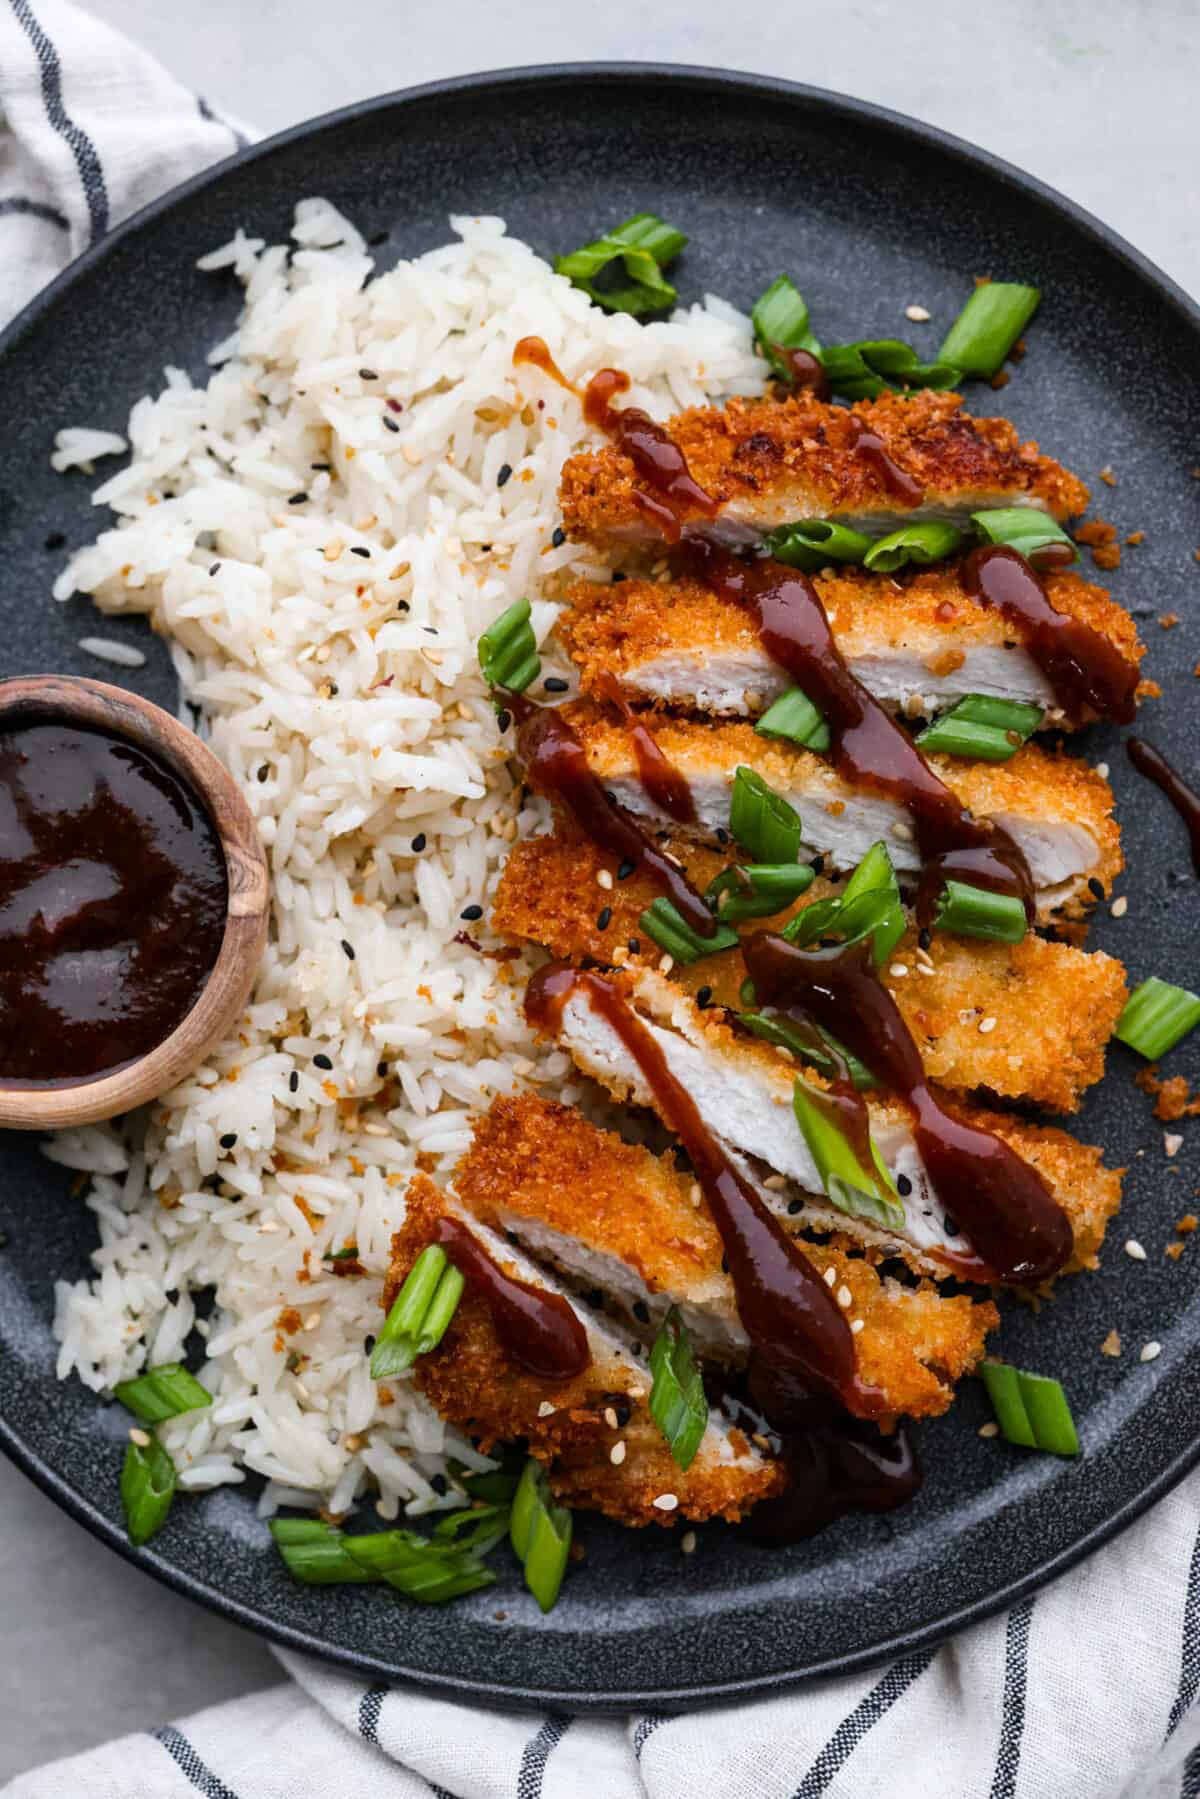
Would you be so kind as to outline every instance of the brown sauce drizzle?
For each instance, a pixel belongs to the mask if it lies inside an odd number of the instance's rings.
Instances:
[[[944,1108],[928,1086],[919,1051],[888,989],[876,978],[869,942],[853,943],[839,950],[805,951],[770,933],[758,932],[743,944],[747,972],[754,984],[756,1000],[792,1017],[794,1011],[834,1034],[870,1068],[882,1085],[912,1108],[916,1144],[941,1201],[963,1224],[982,1267],[972,1277],[1024,1285],[1040,1283],[1059,1271],[1072,1253],[1073,1235],[1070,1222],[1037,1171],[994,1134],[960,1120]]]
[[[1177,773],[1163,755],[1146,741],[1134,737],[1129,739],[1126,746],[1129,758],[1138,772],[1153,782],[1166,796],[1186,826],[1190,836],[1193,870],[1200,878],[1200,796]]]
[[[603,696],[619,710],[628,729],[638,769],[639,781],[651,803],[678,823],[685,824],[695,822],[696,812],[691,789],[686,779],[664,752],[649,726],[633,710],[615,678],[607,677],[600,683]]]
[[[467,1283],[479,1292],[488,1306],[497,1335],[511,1357],[532,1374],[545,1379],[569,1380],[580,1376],[591,1365],[586,1329],[565,1299],[523,1281],[503,1270],[469,1229],[457,1219],[444,1216],[437,1221],[436,1240]]]
[[[786,1494],[755,1510],[754,1532],[779,1543],[812,1534],[842,1514],[854,1510],[884,1511],[908,1501],[920,1486],[920,1472],[903,1431],[888,1441],[864,1418],[882,1413],[882,1395],[862,1383],[849,1321],[816,1270],[779,1225],[704,1122],[693,1100],[672,1074],[651,1034],[612,984],[600,976],[558,962],[539,970],[526,990],[526,1013],[536,1027],[553,1032],[570,997],[580,992],[626,1046],[651,1091],[657,1109],[685,1147],[720,1234],[740,1317],[753,1345],[746,1387],[753,1407],[782,1439],[781,1453],[791,1476]]]
[[[635,490],[631,497],[635,506],[658,527],[668,544],[679,542],[683,517],[689,513],[713,518],[719,509],[718,503],[692,479],[685,455],[666,430],[639,407],[614,408],[611,403],[616,394],[627,391],[631,381],[626,373],[606,368],[598,372],[589,383],[582,402],[586,421],[612,438],[617,447],[629,457],[637,473],[653,492]]]
[[[653,878],[693,930],[702,937],[713,937],[717,927],[715,917],[682,871],[654,842],[627,810],[609,796],[588,766],[584,746],[558,709],[540,706],[524,697],[505,693],[502,701],[519,721],[517,751],[532,789],[564,804],[591,840],[621,861],[629,861]]]
[[[911,818],[924,867],[917,895],[916,914],[922,927],[931,924],[943,883],[949,878],[1021,897],[1029,919],[1034,913],[1032,878],[1022,852],[1005,830],[991,820],[976,820],[930,768],[912,740],[851,673],[835,643],[825,611],[812,584],[803,573],[765,559],[748,565],[708,542],[695,541],[685,550],[687,564],[719,595],[750,610],[765,650],[795,681],[825,716],[832,736],[832,762],[849,782],[884,792],[901,802]]]
[[[773,352],[782,359],[788,368],[792,389],[798,393],[807,392],[818,402],[827,403],[831,398],[832,390],[826,370],[819,358],[804,349],[792,349],[779,345],[772,345]]]
[[[1050,682],[1058,706],[1075,722],[1091,712],[1126,724],[1134,718],[1139,671],[1089,624],[1054,609],[1034,568],[1016,549],[1005,544],[977,547],[966,557],[960,576],[964,590],[983,605],[994,607],[1019,628],[1025,648]]]
[[[576,394],[578,390],[558,367],[544,340],[536,336],[527,336],[519,340],[513,350],[512,361],[515,366],[530,365],[538,368],[567,392]]]
[[[924,497],[923,487],[893,460],[880,437],[857,415],[851,414],[850,419],[853,429],[851,448],[874,472],[887,492],[910,508],[918,506]]]

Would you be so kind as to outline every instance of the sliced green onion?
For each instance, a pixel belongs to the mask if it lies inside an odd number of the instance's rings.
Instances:
[[[641,913],[638,925],[657,945],[673,957],[676,962],[691,964],[707,956],[735,948],[740,940],[737,932],[722,923],[717,924],[714,934],[704,938],[693,930],[671,902],[664,897],[660,897]]]
[[[1036,567],[1040,553],[1048,548],[1055,548],[1055,566],[1061,566],[1078,559],[1079,551],[1073,540],[1051,516],[1032,506],[984,510],[971,515],[971,522],[986,543],[1007,545],[1015,549]]]
[[[716,876],[706,889],[704,896],[722,922],[732,924],[750,918],[771,916],[782,910],[807,890],[816,876],[810,865],[794,863],[789,864],[736,866],[728,868]]]
[[[786,358],[778,353],[783,349],[801,349],[818,356],[821,346],[809,329],[809,308],[788,276],[777,277],[752,307],[752,322],[754,333],[762,354],[778,378],[790,387],[795,383]]]
[[[685,1471],[692,1464],[707,1427],[708,1407],[702,1379],[694,1358],[688,1334],[677,1309],[672,1306],[650,1352],[650,1367],[654,1379],[648,1406],[678,1466]]]
[[[269,1526],[272,1537],[289,1572],[307,1584],[367,1584],[375,1578],[374,1574],[350,1556],[344,1545],[343,1533],[318,1518],[272,1518]]]
[[[960,529],[946,522],[929,521],[906,525],[875,542],[864,557],[864,567],[873,572],[892,573],[910,564],[923,567],[957,554],[966,541],[966,536]]]
[[[847,1214],[872,1219],[887,1229],[901,1232],[905,1227],[905,1210],[872,1138],[873,1172],[864,1168],[845,1134],[833,1119],[829,1097],[797,1076],[793,1092],[793,1109],[826,1195],[835,1209]]]
[[[918,735],[917,741],[924,750],[996,762],[1009,760],[1042,722],[1043,710],[1033,705],[970,693]]]
[[[212,1405],[212,1396],[181,1364],[173,1363],[151,1369],[140,1376],[117,1384],[113,1395],[145,1424],[154,1425],[188,1411]]]
[[[1148,1059],[1155,1060],[1171,1049],[1200,1022],[1200,996],[1155,977],[1150,977],[1139,984],[1126,1003],[1115,1027],[1114,1036]]]
[[[907,924],[893,865],[883,842],[873,844],[844,885],[841,894],[807,907],[788,923],[782,935],[800,948],[825,935],[840,937],[845,944],[870,935],[875,966],[880,968],[905,932]]]
[[[912,347],[898,340],[861,340],[852,343],[823,348],[821,359],[833,390],[850,400],[875,398],[885,391],[919,388],[948,389],[960,386],[962,374],[960,366],[943,357],[933,363],[922,362]]]
[[[996,374],[1037,308],[1041,293],[1035,287],[1014,283],[986,282],[976,287],[951,327],[938,353],[941,362],[954,364],[967,375],[987,379]]]
[[[485,680],[489,686],[515,692],[522,692],[537,675],[541,666],[531,622],[531,607],[528,598],[522,598],[505,610],[480,637],[478,644],[478,660]]]
[[[544,1613],[552,1609],[558,1595],[572,1540],[572,1517],[570,1509],[554,1504],[545,1470],[532,1456],[527,1460],[512,1506],[510,1537],[514,1550],[523,1564],[526,1583]]]
[[[809,520],[780,526],[765,534],[763,544],[767,555],[789,566],[812,572],[833,564],[857,564],[863,561],[874,540],[866,535],[832,520]]]
[[[831,737],[828,726],[819,710],[799,687],[792,687],[779,697],[757,721],[754,728],[763,737],[787,740],[817,753],[830,749]]]
[[[496,1578],[470,1547],[444,1540],[429,1540],[407,1530],[393,1530],[350,1536],[319,1519],[272,1519],[271,1534],[290,1573],[307,1584],[365,1584],[381,1581],[421,1603],[439,1603],[492,1584]],[[499,1540],[502,1531],[492,1536],[492,1543]]]
[[[371,1356],[370,1372],[375,1380],[406,1373],[418,1356],[432,1350],[440,1341],[455,1312],[464,1288],[463,1276],[447,1260],[445,1252],[438,1245],[429,1245],[417,1258],[391,1308]]]
[[[734,839],[760,864],[783,864],[797,861],[802,838],[801,819],[793,807],[751,768],[741,764],[736,770],[731,795],[729,830]]]
[[[130,1540],[136,1546],[141,1546],[161,1528],[169,1512],[176,1489],[176,1471],[172,1458],[157,1439],[153,1436],[147,1445],[129,1442],[121,1475],[120,1492]]]
[[[738,1014],[738,1022],[759,1038],[785,1048],[832,1079],[837,1078],[844,1067],[857,1091],[873,1090],[878,1084],[871,1071],[830,1033],[816,1027],[831,1053],[825,1054],[820,1047],[807,1041],[785,1016],[768,1009],[764,1011],[748,1011]]]
[[[952,933],[992,941],[1014,944],[1022,941],[1027,929],[1027,920],[1023,901],[1017,896],[995,892],[955,880],[948,880],[943,887],[934,918],[934,928]]]
[[[1078,1455],[1080,1447],[1077,1431],[1063,1388],[1057,1380],[1019,1370],[1008,1364],[984,1362],[979,1370],[1004,1438],[1013,1444],[1066,1456]]]
[[[335,1251],[329,1250],[323,1252],[322,1260],[333,1262],[340,1262],[358,1259],[358,1245],[348,1245]]]
[[[449,1513],[436,1524],[433,1533],[433,1541],[446,1541],[481,1556],[486,1555],[509,1531],[511,1506],[507,1504],[485,1504]]]
[[[511,1446],[501,1448],[499,1466],[481,1471],[473,1471],[452,1460],[448,1465],[451,1476],[472,1498],[491,1504],[510,1506],[516,1490],[526,1459],[521,1451]]]
[[[555,269],[605,310],[639,315],[673,306],[678,293],[660,272],[688,244],[687,236],[651,213],[639,213],[591,243],[555,260]],[[594,278],[619,258],[629,279],[625,285],[600,287]]]

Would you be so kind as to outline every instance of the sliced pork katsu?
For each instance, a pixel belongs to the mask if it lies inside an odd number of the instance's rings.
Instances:
[[[1030,443],[1021,444],[1014,425],[1001,418],[977,419],[966,413],[957,394],[923,390],[906,396],[890,394],[846,408],[800,397],[731,400],[723,407],[696,407],[666,421],[666,429],[710,506],[674,505],[684,535],[700,535],[731,543],[752,542],[779,525],[811,519],[834,519],[873,535],[883,535],[906,521],[937,519],[964,522],[974,510],[1026,504],[1064,520],[1082,512],[1089,498],[1085,485]],[[598,545],[662,542],[660,511],[625,451],[608,447],[570,457],[562,471],[560,502],[567,536]]]
[[[394,1239],[383,1303],[389,1308],[419,1252],[434,1241],[442,1218],[463,1221],[491,1261],[516,1278],[565,1300],[586,1333],[588,1366],[570,1380],[548,1379],[530,1372],[505,1348],[486,1301],[469,1282],[441,1345],[415,1362],[412,1377],[442,1418],[470,1434],[485,1449],[524,1438],[531,1454],[547,1466],[554,1491],[566,1503],[593,1508],[627,1525],[670,1524],[679,1518],[737,1520],[760,1500],[781,1490],[787,1477],[781,1464],[768,1458],[714,1407],[704,1437],[688,1470],[679,1468],[647,1407],[652,1381],[646,1353],[635,1353],[631,1336],[595,1312],[569,1298],[553,1278],[487,1225],[469,1217],[420,1174],[409,1185],[405,1223]],[[675,1496],[669,1510],[653,1503],[665,1495]]]
[[[631,734],[624,722],[589,702],[572,702],[562,712],[585,749],[588,765],[607,793],[637,819],[708,841],[720,841],[728,832],[732,785],[739,766],[750,767],[800,814],[807,851],[828,857],[836,870],[853,868],[875,841],[885,841],[901,882],[916,878],[921,860],[906,810],[891,794],[849,784],[822,756],[763,738],[744,722],[709,725],[689,719],[655,718],[652,732],[661,752],[686,786],[694,817],[680,826],[660,807],[645,787]],[[975,817],[1002,826],[1026,858],[1042,917],[1108,892],[1122,862],[1111,790],[1103,778],[1083,762],[1028,744],[1003,765],[930,755],[928,766]]]
[[[776,1048],[735,1033],[722,1014],[700,1007],[662,974],[644,970],[603,977],[603,985],[633,1014],[670,1079],[685,1091],[714,1137],[750,1164],[785,1178],[785,1186],[771,1196],[775,1208],[803,1224],[902,1258],[918,1272],[994,1280],[936,1188],[919,1150],[911,1110],[897,1099],[866,1094],[870,1133],[904,1214],[885,1226],[876,1217],[840,1209],[824,1194],[824,1181],[793,1110],[794,1070]],[[1036,1172],[1069,1222],[1073,1242],[1066,1267],[1094,1267],[1108,1219],[1119,1205],[1120,1177],[1101,1164],[1100,1151],[1080,1144],[1061,1131],[1002,1116],[957,1099],[947,1109],[960,1121],[997,1137]],[[620,1100],[660,1110],[658,1095],[634,1052],[590,991],[594,976],[566,984],[553,1007],[526,1003],[534,1023],[552,1032],[580,1068]]]
[[[1127,996],[1124,969],[1115,958],[1030,934],[1013,946],[935,932],[927,951],[920,948],[915,928],[899,942],[879,973],[919,1047],[928,1077],[951,1090],[976,1090],[1066,1113],[1077,1108],[1081,1093],[1103,1076],[1106,1045]],[[542,944],[555,957],[612,966],[656,966],[662,952],[641,926],[641,915],[659,894],[653,880],[638,869],[618,880],[619,862],[565,823],[552,834],[515,844],[500,877],[491,920],[502,934]],[[743,1011],[740,990],[747,970],[737,949],[673,967],[671,980],[692,997],[703,993],[705,1005]],[[730,854],[675,839],[666,846],[685,858],[689,877],[701,890],[731,862]],[[819,876],[798,903],[770,919],[755,919],[740,930],[781,929],[797,910],[838,893],[837,885]]]
[[[455,1173],[456,1193],[465,1209],[498,1232],[509,1233],[541,1261],[550,1261],[572,1282],[601,1291],[626,1314],[634,1330],[650,1341],[672,1305],[678,1308],[700,1359],[740,1367],[749,1353],[749,1338],[739,1319],[720,1236],[691,1176],[680,1171],[672,1156],[659,1157],[593,1125],[577,1111],[531,1096],[498,1099],[475,1127],[473,1146]],[[925,1282],[914,1288],[880,1276],[870,1263],[829,1246],[801,1242],[799,1246],[839,1298],[852,1325],[860,1377],[882,1397],[889,1416],[939,1414],[951,1404],[954,1383],[977,1364],[998,1315],[992,1305],[941,1294]]]
[[[971,693],[1041,706],[1053,727],[1077,723],[1058,706],[1053,685],[1002,613],[973,599],[963,588],[958,563],[896,576],[829,570],[811,578],[849,671],[880,701],[910,719],[940,713]],[[730,604],[697,578],[665,580],[631,579],[605,585],[580,583],[572,589],[558,629],[581,672],[583,693],[604,699],[615,683],[629,700],[735,718],[756,717],[791,685],[790,677],[764,650],[760,634],[745,610]],[[1136,667],[1144,653],[1133,618],[1101,589],[1071,572],[1042,578],[1052,607],[1099,633],[1126,660]]]

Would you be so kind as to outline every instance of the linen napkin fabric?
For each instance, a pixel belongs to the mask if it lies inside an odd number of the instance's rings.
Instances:
[[[972,1799],[1200,1799],[1200,1474],[1195,1474],[1116,1541],[1036,1596],[940,1647],[913,1652],[871,1671],[746,1704],[672,1718],[643,1714],[614,1719],[492,1712],[367,1682],[282,1651],[286,1684],[20,1776],[4,1790],[14,1799],[389,1799]],[[62,0],[0,0],[0,324],[123,216],[246,142],[248,137],[117,34]]]

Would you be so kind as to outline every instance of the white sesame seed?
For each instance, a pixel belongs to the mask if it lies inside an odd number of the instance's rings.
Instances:
[[[763,1179],[763,1185],[765,1189],[776,1192],[782,1190],[786,1185],[786,1177],[777,1174],[773,1174]]]
[[[694,1553],[697,1547],[697,1537],[694,1531],[688,1530],[681,1538],[680,1547],[683,1554],[690,1555]]]
[[[606,1407],[604,1413],[604,1418],[607,1425],[612,1429],[618,1428],[618,1417],[614,1407]]]
[[[1173,1133],[1164,1133],[1164,1151],[1168,1158],[1174,1157],[1182,1146],[1183,1140],[1182,1135]]]
[[[1144,1344],[1139,1355],[1140,1362],[1151,1362],[1161,1354],[1162,1345],[1154,1339]]]
[[[628,1398],[635,1400],[639,1399],[645,1396],[645,1389],[640,1386],[632,1386],[627,1389]]]
[[[1128,900],[1127,896],[1121,895],[1112,903],[1111,910],[1111,915],[1115,918],[1119,918],[1124,916],[1128,908]]]
[[[837,1302],[840,1307],[844,1309],[848,1309],[852,1303],[853,1296],[850,1289],[843,1283],[838,1289],[836,1295]]]
[[[281,1230],[281,1225],[278,1219],[271,1217],[264,1220],[258,1227],[260,1234],[269,1234]]]
[[[406,461],[412,466],[418,466],[422,460],[422,453],[412,444],[406,443],[402,448],[402,453]]]
[[[1130,1238],[1124,1244],[1125,1253],[1132,1259],[1139,1261],[1147,1260],[1145,1248],[1136,1239]]]
[[[152,1441],[149,1433],[138,1427],[131,1427],[128,1432],[129,1440],[139,1447],[148,1447]]]
[[[899,979],[905,977],[908,973],[908,965],[898,962],[892,964],[889,969],[889,975],[893,978]]]
[[[896,821],[891,828],[891,834],[898,840],[907,842],[913,840],[913,830],[904,821]]]
[[[690,1191],[690,1198],[693,1208],[699,1208],[702,1198],[702,1192],[698,1183],[693,1182]]]
[[[600,888],[606,891],[611,891],[614,884],[613,877],[610,871],[606,869],[602,869],[597,872],[596,879]]]
[[[678,1507],[678,1497],[672,1493],[663,1493],[654,1498],[652,1502],[655,1508],[665,1511],[672,1511]]]
[[[367,1122],[363,1127],[364,1133],[376,1137],[387,1137],[391,1135],[389,1128],[384,1125],[371,1122]]]
[[[905,308],[905,316],[912,322],[926,322],[930,320],[932,314],[924,306],[917,304],[911,304]]]
[[[981,1019],[978,1028],[979,1034],[989,1034],[996,1029],[997,1019],[993,1016],[989,1015]]]
[[[836,1279],[836,1268],[832,1265],[825,1270],[823,1277],[827,1285],[831,1288],[835,1285]]]
[[[988,1421],[979,1427],[978,1435],[983,1438],[992,1439],[999,1434],[999,1426],[997,1422],[993,1421]]]
[[[859,1317],[851,1321],[850,1327],[852,1334],[858,1334],[862,1332],[864,1328],[864,1320]]]
[[[1107,762],[1101,762],[1096,765],[1096,772],[1103,778],[1107,778],[1110,771],[1109,766]]]
[[[539,1405],[537,1415],[540,1419],[553,1415],[557,1409],[554,1405],[544,1399]]]
[[[609,1456],[611,1464],[619,1466],[625,1459],[627,1451],[625,1442],[623,1440],[615,1443],[610,1450]]]
[[[306,1332],[312,1331],[318,1327],[321,1321],[321,1315],[319,1311],[314,1311],[305,1318],[302,1325],[302,1329]]]
[[[658,970],[665,975],[670,973],[674,965],[674,958],[669,954],[665,954],[659,959],[658,966]]]

